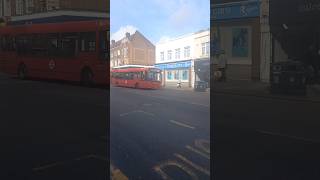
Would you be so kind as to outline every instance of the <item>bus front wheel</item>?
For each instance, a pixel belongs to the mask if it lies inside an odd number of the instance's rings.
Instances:
[[[18,75],[19,79],[23,79],[22,80],[26,79],[27,75],[27,69],[25,65],[24,64],[20,64],[22,65],[19,65],[18,71]]]
[[[134,87],[134,88],[138,89],[136,88],[139,88],[139,84],[137,82]]]
[[[86,86],[90,86],[93,85],[93,73],[90,71],[92,70],[86,69],[82,71],[81,76],[81,80],[82,84]]]

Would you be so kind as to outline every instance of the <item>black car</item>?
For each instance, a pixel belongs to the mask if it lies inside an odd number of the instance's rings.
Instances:
[[[306,67],[302,62],[296,61],[285,61],[283,62],[279,62],[271,64],[270,83],[271,88],[270,86],[271,93],[299,93],[304,95],[306,94],[307,84],[308,73]]]

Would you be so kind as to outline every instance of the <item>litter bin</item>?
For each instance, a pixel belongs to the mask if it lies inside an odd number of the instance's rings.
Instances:
[[[206,91],[207,85],[208,84],[204,81],[196,81],[195,83],[194,90],[197,91],[202,92]]]
[[[304,64],[300,62],[296,61],[287,61],[283,62],[279,62],[271,64],[270,76],[270,92],[273,93],[284,93],[289,94],[294,93],[294,94],[298,93],[299,94],[306,95],[307,83],[307,72]]]

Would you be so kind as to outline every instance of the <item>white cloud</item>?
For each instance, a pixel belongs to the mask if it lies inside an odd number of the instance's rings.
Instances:
[[[172,39],[168,36],[162,36],[158,42],[157,43],[157,44],[166,42]]]
[[[184,26],[184,25],[188,25],[188,22],[190,22],[196,14],[196,13],[189,4],[182,4],[169,18],[169,23],[175,27],[177,28],[181,27],[180,28]]]
[[[125,37],[126,32],[130,32],[128,33],[133,34],[139,29],[137,27],[130,25],[126,25],[128,26],[119,27],[121,28],[117,31],[111,34],[111,40],[115,40],[116,41],[120,40]]]

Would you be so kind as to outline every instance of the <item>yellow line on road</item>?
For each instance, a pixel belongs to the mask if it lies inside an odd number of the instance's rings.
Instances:
[[[116,168],[111,164],[110,163],[111,176],[111,180],[129,180],[127,176],[123,173],[121,172],[122,171]]]

